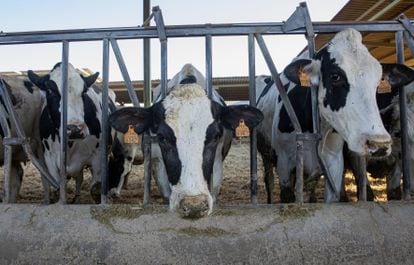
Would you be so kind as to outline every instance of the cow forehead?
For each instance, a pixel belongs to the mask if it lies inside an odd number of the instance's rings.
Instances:
[[[361,35],[357,30],[349,29],[338,33],[331,41],[327,49],[331,59],[334,59],[335,63],[345,72],[351,85],[358,85],[358,82],[361,82],[361,79],[369,79],[375,82],[379,81],[382,71],[380,63],[371,55],[366,47],[362,43],[362,39]],[[363,82],[361,85],[365,85]]]
[[[163,103],[165,111],[165,121],[173,130],[176,134],[176,136],[183,135],[189,133],[202,133],[202,137],[205,138],[205,131],[208,125],[214,120],[211,111],[211,104],[202,87],[196,84],[189,84],[187,85],[177,85],[165,99]]]
[[[84,81],[81,77],[80,75],[74,67],[69,62],[68,67],[68,93],[70,94],[81,95],[84,89]],[[57,85],[59,89],[59,92],[62,93],[62,89],[61,85],[62,79],[62,69],[61,64],[51,71],[50,75],[50,79],[54,81]]]

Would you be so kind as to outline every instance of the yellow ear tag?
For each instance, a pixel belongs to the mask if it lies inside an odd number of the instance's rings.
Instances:
[[[246,137],[250,136],[250,132],[248,127],[246,125],[243,119],[242,118],[239,122],[239,124],[235,131],[236,135],[236,137],[240,138],[241,137]]]
[[[379,84],[377,88],[377,93],[379,94],[390,93],[392,91],[391,86],[388,80],[384,79],[382,79]]]
[[[124,143],[129,144],[137,144],[139,143],[139,139],[138,134],[134,131],[134,127],[133,125],[129,125],[128,131],[125,133],[123,137]]]
[[[304,69],[300,69],[299,72],[300,85],[303,87],[309,87],[311,86],[310,79],[309,75],[302,70]]]

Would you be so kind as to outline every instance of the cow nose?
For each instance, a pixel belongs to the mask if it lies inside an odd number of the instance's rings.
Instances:
[[[388,156],[391,152],[391,139],[387,139],[381,140],[377,139],[369,139],[366,141],[366,145],[368,152],[369,155],[375,157],[381,157]]]
[[[196,77],[193,75],[188,75],[187,77],[182,80],[181,80],[180,84],[189,84],[196,83],[197,81]]]
[[[208,215],[209,210],[208,197],[205,195],[199,195],[195,196],[187,196],[183,198],[180,202],[179,206],[178,211],[183,218],[200,218]]]
[[[80,125],[68,124],[67,127],[67,132],[69,139],[79,139],[84,137],[83,131],[85,126],[84,125]]]

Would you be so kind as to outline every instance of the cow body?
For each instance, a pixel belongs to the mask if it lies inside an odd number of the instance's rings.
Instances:
[[[79,201],[80,186],[83,176],[83,170],[86,166],[90,167],[92,175],[92,187],[91,191],[95,201],[99,200],[100,188],[99,190],[101,166],[100,167],[99,144],[102,130],[101,121],[102,112],[101,105],[102,99],[98,90],[91,87],[98,75],[97,73],[88,77],[84,77],[76,71],[76,70],[70,63],[68,66],[68,114],[67,118],[68,138],[67,161],[66,173],[68,177],[75,177],[77,182],[75,202]],[[29,70],[29,77],[33,83],[37,85],[44,93],[45,100],[40,117],[40,134],[44,155],[44,159],[48,170],[52,177],[59,183],[60,181],[60,125],[61,99],[62,87],[61,89],[62,67],[58,62],[48,75],[40,77]],[[49,200],[48,196],[49,192],[49,184],[43,180],[45,191],[45,201]]]
[[[390,89],[386,91],[379,89],[376,96],[379,110],[385,127],[390,134],[393,142],[390,156],[380,158],[376,158],[361,156],[349,150],[345,150],[345,154],[358,186],[358,196],[360,193],[361,187],[358,180],[366,176],[366,171],[370,172],[372,177],[377,178],[386,178],[387,186],[387,196],[388,200],[401,199],[401,190],[400,186],[402,165],[400,116],[399,99],[399,89],[403,86],[412,83],[406,87],[407,107],[408,135],[408,149],[411,150],[414,146],[414,83],[411,82],[414,80],[414,71],[406,66],[397,64],[383,64],[383,79],[390,84]],[[374,200],[374,195],[368,183],[367,190],[367,200]],[[412,152],[408,153],[410,164],[414,164],[414,156]],[[413,166],[409,168],[413,172]],[[411,173],[412,178],[414,173]]]
[[[222,178],[223,161],[229,149],[233,132],[242,118],[249,127],[255,127],[263,118],[261,113],[257,109],[247,106],[225,106],[219,95],[214,91],[212,100],[208,99],[204,83],[204,78],[194,66],[187,64],[182,69],[168,84],[167,95],[164,99],[159,98],[159,89],[155,93],[156,103],[150,108],[124,108],[116,111],[110,118],[111,126],[124,134],[131,124],[134,128],[135,132],[140,134],[146,131],[157,137],[158,143],[152,145],[152,161],[153,171],[161,192],[164,197],[169,200],[170,209],[177,211],[182,217],[202,217],[211,213],[214,200],[218,195]],[[209,181],[213,181],[213,189],[210,193],[208,188]]]
[[[13,106],[13,108],[17,116],[17,119],[21,122],[22,128],[26,136],[30,141],[31,147],[35,156],[42,159],[39,131],[39,116],[43,103],[43,99],[38,88],[35,87],[26,77],[20,76],[14,77],[4,77],[2,81],[8,90]],[[21,146],[12,146],[12,165],[10,175],[10,202],[17,202],[17,198],[20,188],[23,175],[23,169],[21,163],[27,161],[28,159]],[[0,142],[0,162],[3,166],[4,158],[4,149],[3,140],[4,134],[2,129],[0,127],[0,133],[1,137]],[[11,124],[11,137],[15,137],[17,136],[15,127]],[[8,121],[11,118],[6,117]]]
[[[305,72],[311,83],[319,87],[317,96],[319,112],[321,116],[321,129],[322,139],[320,145],[321,157],[332,177],[337,192],[341,190],[343,167],[343,157],[342,150],[344,142],[348,143],[349,148],[360,154],[370,154],[380,156],[387,155],[390,151],[391,138],[384,128],[375,101],[375,90],[381,78],[381,66],[369,53],[366,47],[362,45],[362,39],[360,33],[352,29],[348,29],[339,33],[322,49],[318,52],[313,60],[299,59],[288,65],[280,77],[300,123],[303,132],[313,132],[310,89],[300,85],[300,72]],[[269,132],[270,125],[261,125],[264,129],[258,130],[258,134],[267,135],[264,139],[270,139],[271,148],[277,155],[277,171],[280,179],[281,197],[281,202],[291,202],[296,198],[293,191],[294,179],[293,175],[296,164],[296,137],[293,126],[277,90],[274,86],[264,95],[260,95],[266,82],[257,85],[257,94],[261,98],[258,103],[258,108],[265,113],[270,111],[265,108],[274,108],[271,128]],[[316,146],[308,142],[304,142],[304,176],[317,177],[322,173],[319,164]],[[329,185],[325,185],[325,198],[327,202],[339,200],[339,193],[335,193]],[[266,103],[268,96],[270,100]]]

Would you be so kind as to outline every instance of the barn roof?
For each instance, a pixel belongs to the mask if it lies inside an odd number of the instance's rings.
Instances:
[[[408,18],[413,19],[414,17],[414,0],[351,0],[333,17],[332,21],[368,21],[395,20],[403,12]],[[371,53],[375,57],[381,62],[386,63],[396,63],[395,38],[394,33],[386,32],[381,33],[363,33],[363,42],[368,48]],[[321,34],[316,37],[315,42],[317,49],[321,47],[332,38],[333,34]],[[405,58],[407,66],[414,66],[414,60],[409,50],[405,46]]]

